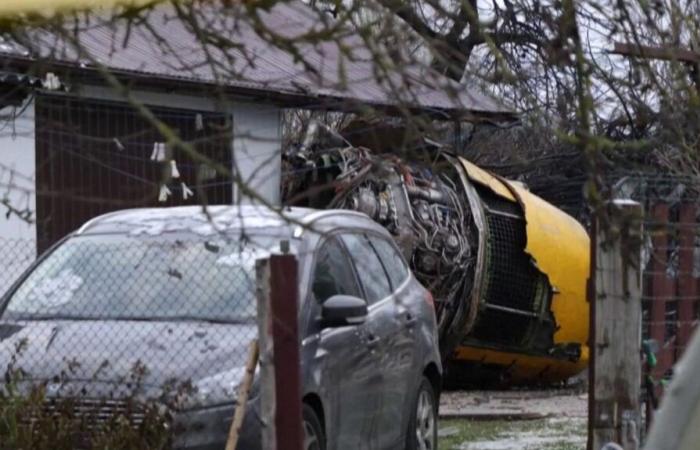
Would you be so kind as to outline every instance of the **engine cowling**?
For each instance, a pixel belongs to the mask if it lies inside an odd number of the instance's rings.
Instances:
[[[408,260],[415,275],[434,295],[440,336],[441,352],[455,381],[493,381],[518,382],[563,380],[581,371],[588,362],[588,311],[585,292],[589,268],[589,238],[584,228],[573,218],[531,193],[522,185],[501,178],[479,168],[462,158],[441,151],[429,162],[407,162],[390,154],[376,155],[361,147],[343,147],[287,157],[285,164],[297,168],[286,173],[304,173],[304,180],[286,178],[284,184],[289,198],[312,186],[319,192],[318,180],[327,181],[327,188],[306,199],[305,205],[317,208],[345,208],[363,212],[388,229]]]

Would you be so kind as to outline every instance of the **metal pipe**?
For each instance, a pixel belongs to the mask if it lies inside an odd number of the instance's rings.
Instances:
[[[483,305],[488,309],[492,309],[510,313],[520,315],[531,317],[539,318],[538,314],[533,312],[520,310],[518,309],[487,303]]]
[[[419,188],[421,187],[407,185],[406,189],[410,197],[416,197],[432,202],[437,202],[445,204],[449,204],[443,192],[433,188]]]

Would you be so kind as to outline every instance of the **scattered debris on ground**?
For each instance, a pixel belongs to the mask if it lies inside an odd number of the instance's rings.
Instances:
[[[574,390],[524,391],[510,390],[512,391],[469,391],[445,392],[441,397],[440,414],[442,418],[439,432],[440,448],[447,450],[584,450],[586,445],[587,422],[587,395]]]
[[[556,389],[554,390],[518,390],[496,391],[457,391],[445,392],[441,395],[440,414],[442,418],[464,418],[476,420],[517,419],[527,420],[540,419],[554,416],[559,417],[587,417],[587,395],[578,390],[568,389]]]

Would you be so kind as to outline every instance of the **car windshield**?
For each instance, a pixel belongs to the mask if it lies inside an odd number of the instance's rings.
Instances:
[[[167,237],[143,238],[109,235],[94,235],[71,238],[62,244],[37,266],[12,295],[3,314],[4,319],[27,320],[65,319],[70,320],[195,320],[229,322],[251,321],[256,315],[255,285],[255,260],[278,251],[281,237],[268,235],[244,235],[234,238],[217,237],[212,239]]]

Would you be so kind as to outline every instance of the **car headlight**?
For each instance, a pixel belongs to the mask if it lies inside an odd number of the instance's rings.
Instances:
[[[245,367],[241,367],[221,372],[216,374],[199,380],[195,382],[191,393],[186,396],[180,404],[183,410],[200,408],[217,405],[236,402],[240,385],[244,377],[245,371]],[[253,397],[258,390],[257,373],[257,367],[254,377],[254,382],[249,397]]]
[[[193,401],[200,406],[206,406],[224,403],[233,403],[236,399],[238,389],[246,369],[241,367],[223,372],[198,380],[194,386],[194,390]]]

